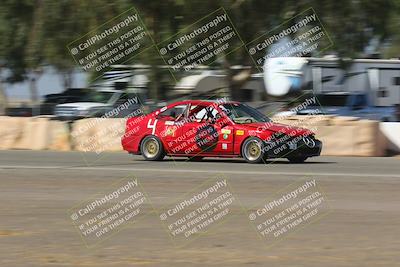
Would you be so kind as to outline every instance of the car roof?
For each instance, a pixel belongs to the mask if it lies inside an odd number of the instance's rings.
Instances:
[[[212,103],[229,104],[238,104],[241,102],[233,101],[226,101],[216,100],[212,100],[206,99],[208,100],[188,100],[180,101],[172,103],[170,104],[173,105],[180,105],[189,104],[193,104]]]

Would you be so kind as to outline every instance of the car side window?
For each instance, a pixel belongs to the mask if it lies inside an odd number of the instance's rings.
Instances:
[[[191,106],[189,117],[193,119],[192,120],[200,123],[216,121],[215,120],[220,117],[220,115],[217,110],[210,106],[194,105],[196,106]]]
[[[184,116],[184,113],[187,107],[187,105],[179,105],[174,107],[173,107],[166,110],[160,113],[157,117],[158,119],[169,120],[177,121],[181,120]]]

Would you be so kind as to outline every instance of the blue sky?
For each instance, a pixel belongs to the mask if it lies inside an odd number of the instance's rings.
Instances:
[[[46,94],[58,93],[64,90],[62,81],[62,77],[56,72],[54,68],[46,67],[44,70],[44,72],[38,81],[37,84],[38,91],[41,99]],[[5,87],[6,94],[10,101],[21,100],[26,100],[31,98],[30,93],[29,86],[29,82],[25,80],[25,82],[10,84],[7,83],[2,85]],[[87,76],[84,72],[77,70],[73,75],[73,83],[71,87],[81,88],[83,87],[87,87]]]

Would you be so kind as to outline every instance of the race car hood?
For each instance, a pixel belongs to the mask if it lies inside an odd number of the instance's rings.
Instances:
[[[311,131],[307,129],[299,127],[291,126],[288,125],[271,122],[266,122],[268,123],[251,123],[242,125],[244,128],[250,131],[255,131],[260,134],[266,134],[270,135],[272,131],[272,133],[278,132],[286,134],[293,136],[306,136],[315,134]]]

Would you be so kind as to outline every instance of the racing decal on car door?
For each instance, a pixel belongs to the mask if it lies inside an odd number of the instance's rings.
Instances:
[[[200,127],[197,131],[195,139],[197,146],[201,148],[203,152],[207,152],[211,151],[215,149],[218,143],[218,137],[219,135],[216,129],[211,125],[205,125]]]
[[[151,125],[152,119],[149,119],[147,126],[148,129],[152,129],[152,135],[154,135],[156,128],[156,126],[158,121],[156,118],[153,125],[152,123]]]
[[[223,135],[223,139],[226,140],[229,138],[229,134],[231,134],[231,130],[229,129],[222,129],[221,132]],[[222,148],[225,149],[227,148]]]
[[[231,134],[231,130],[229,129],[222,129],[221,132],[223,134]]]
[[[244,135],[244,130],[237,130],[236,132],[236,136],[237,135],[239,136]]]
[[[167,125],[165,132],[165,136],[171,136],[175,137],[176,127],[168,127]]]

